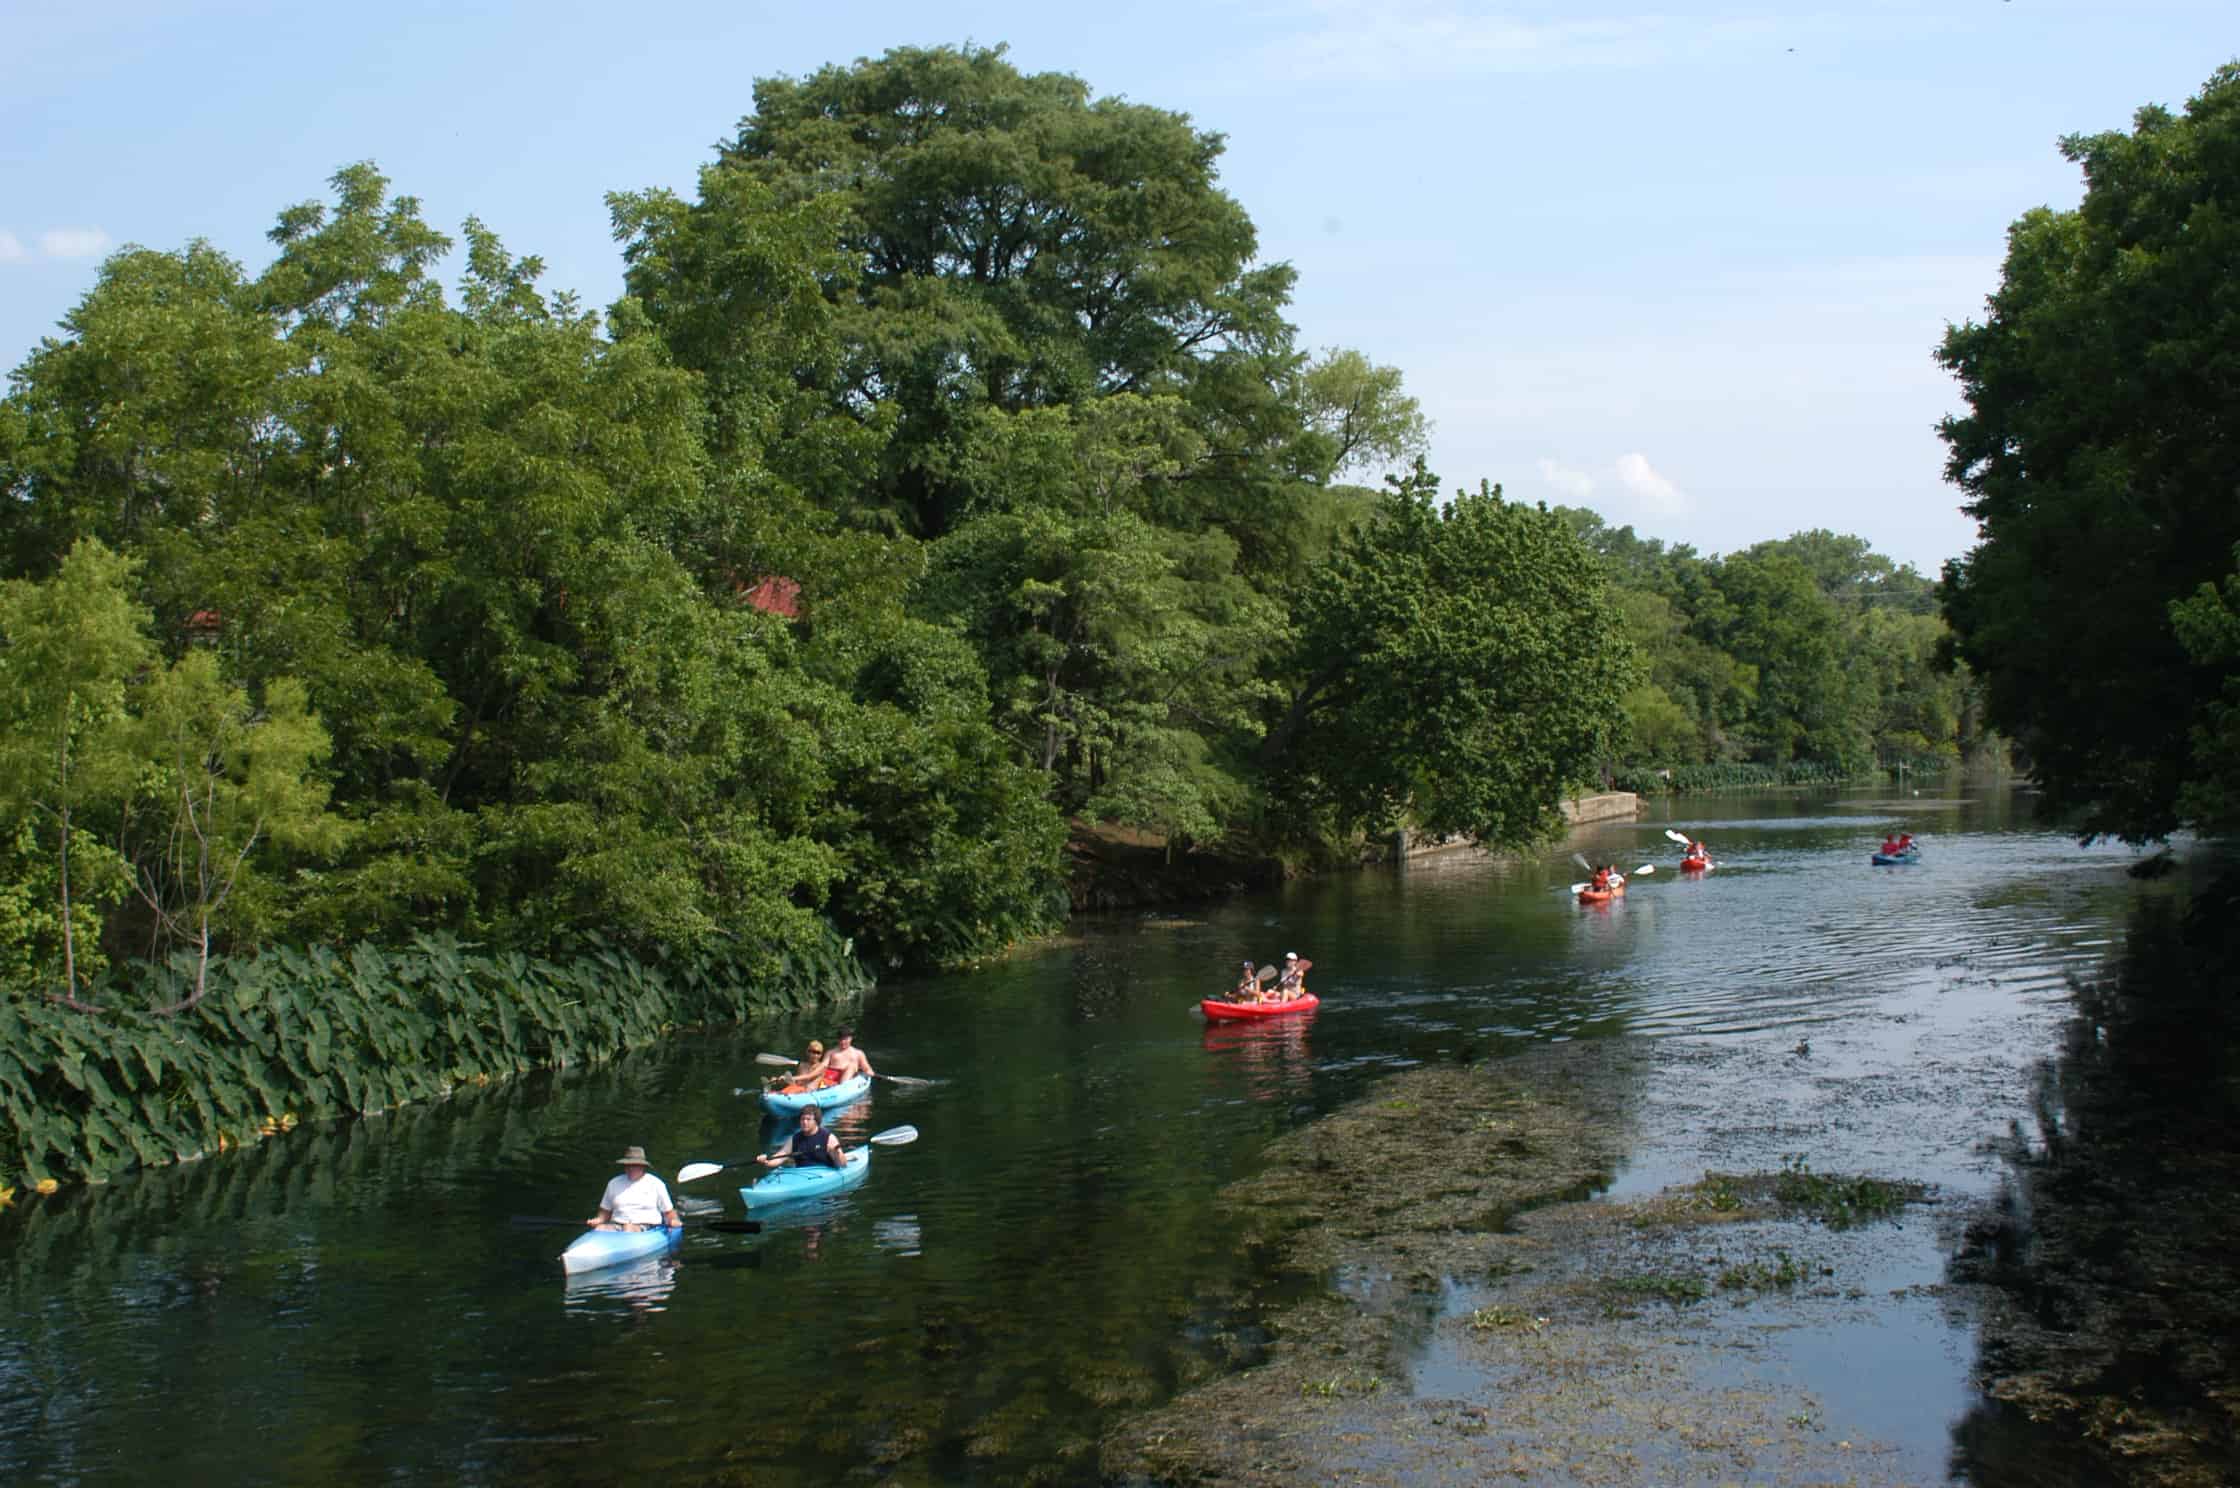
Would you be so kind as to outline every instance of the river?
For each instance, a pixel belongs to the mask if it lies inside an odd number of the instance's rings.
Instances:
[[[1083,921],[1050,946],[971,975],[886,983],[851,1014],[880,1070],[935,1080],[925,1089],[885,1085],[838,1120],[845,1141],[908,1123],[921,1139],[876,1152],[869,1183],[850,1196],[773,1219],[758,1238],[693,1232],[676,1259],[563,1282],[555,1258],[568,1233],[514,1225],[513,1217],[587,1214],[624,1146],[643,1144],[661,1172],[756,1150],[755,1055],[827,1033],[840,1014],[676,1038],[610,1066],[533,1077],[48,1199],[0,1216],[0,1472],[32,1483],[605,1482],[629,1475],[688,1482],[841,1482],[869,1467],[897,1482],[1090,1481],[1100,1423],[1218,1370],[1248,1363],[1273,1286],[1215,1201],[1275,1134],[1348,1101],[1391,1070],[1562,1040],[1644,1036],[1752,1048],[1820,1039],[1822,1060],[1908,1059],[1936,1047],[1969,1064],[1975,1095],[1961,1105],[1875,1126],[1814,1158],[1986,1194],[1998,1178],[1985,1144],[2028,1106],[2025,1067],[2050,1047],[2072,977],[2100,967],[2136,894],[2126,849],[2088,848],[2031,820],[2027,798],[1992,791],[1973,797],[1722,797],[1587,831],[1538,861],[1452,853],[1180,913]],[[1907,1400],[1860,1407],[1935,1462],[1971,1405],[1963,1323],[1882,1339],[1878,1359],[1911,1376]],[[1324,1006],[1310,1020],[1233,1032],[1205,1027],[1193,1007],[1243,960],[1291,951],[1310,957]],[[1632,1192],[1701,1175],[1684,1128],[1721,1100],[1717,1087],[1642,1093],[1650,1121],[1617,1186]],[[1659,870],[1606,910],[1573,903],[1571,848]],[[688,1217],[740,1216],[736,1184],[719,1178],[679,1189]],[[1926,840],[1919,866],[1872,869],[1867,853],[1893,824]],[[1706,838],[1719,867],[1681,879],[1669,819]]]

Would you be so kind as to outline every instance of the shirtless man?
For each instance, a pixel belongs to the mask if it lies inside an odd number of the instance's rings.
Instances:
[[[825,1057],[829,1083],[840,1083],[859,1073],[866,1077],[875,1077],[876,1073],[865,1053],[853,1045],[853,1027],[843,1026],[838,1030],[833,1047]]]

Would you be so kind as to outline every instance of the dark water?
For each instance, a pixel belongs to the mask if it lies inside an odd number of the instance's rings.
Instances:
[[[1736,1039],[1839,1022],[1897,986],[1971,977],[1972,1000],[1948,999],[1956,1020],[2061,1005],[2070,975],[2099,965],[2135,893],[2122,849],[2087,850],[2028,821],[2026,802],[1998,793],[1967,800],[1735,799],[1686,806],[1722,867],[1682,880],[1658,820],[1596,829],[1574,845],[1660,871],[1608,910],[1581,910],[1561,888],[1581,875],[1565,856],[1514,864],[1452,854],[1400,872],[1343,876],[1182,916],[1089,922],[1053,948],[971,976],[882,987],[854,1019],[880,1069],[940,1080],[925,1091],[885,1086],[839,1121],[845,1140],[909,1122],[922,1140],[877,1154],[866,1186],[825,1206],[777,1216],[758,1239],[694,1233],[676,1260],[563,1282],[555,1258],[568,1233],[514,1227],[510,1216],[587,1214],[623,1145],[644,1144],[661,1170],[756,1150],[752,1055],[828,1031],[828,1019],[681,1038],[610,1067],[535,1078],[26,1206],[0,1219],[0,1473],[37,1483],[597,1482],[650,1473],[686,1481],[839,1481],[870,1464],[901,1482],[1091,1481],[1099,1422],[1253,1356],[1265,1279],[1214,1201],[1271,1137],[1410,1063],[1490,1055],[1536,1041],[1631,1034]],[[1296,948],[1326,1004],[1309,1023],[1207,1030],[1193,1010],[1246,956],[1265,961]],[[1892,823],[1928,840],[1922,865],[1873,870],[1866,855]],[[736,1188],[716,1179],[681,1190],[688,1215],[740,1214]],[[1927,1143],[1912,1172],[1961,1179],[1968,1160]],[[1660,1181],[1653,1133],[1627,1183]],[[1967,1402],[1953,1399],[1922,1430],[1939,1436]]]

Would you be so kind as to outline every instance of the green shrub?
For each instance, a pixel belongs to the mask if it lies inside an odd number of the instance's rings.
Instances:
[[[418,935],[407,947],[275,948],[251,957],[213,960],[205,998],[172,1017],[131,1010],[126,1003],[166,1007],[182,1000],[195,975],[191,957],[123,969],[94,993],[104,1010],[86,1013],[52,1001],[0,1000],[0,1182],[74,1178],[101,1181],[136,1166],[184,1160],[275,1134],[301,1121],[379,1111],[536,1068],[603,1061],[680,1026],[729,1022],[863,990],[869,983],[850,943],[829,930],[817,945],[783,954],[777,974],[756,980],[720,956],[650,964],[592,937],[564,962],[481,949],[445,934]]]

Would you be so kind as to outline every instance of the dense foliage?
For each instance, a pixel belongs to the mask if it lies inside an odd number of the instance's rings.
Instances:
[[[727,1021],[863,989],[861,975],[846,944],[829,938],[787,955],[756,982],[726,962],[651,964],[593,942],[563,962],[476,950],[441,935],[423,935],[392,951],[361,943],[348,950],[276,948],[256,957],[220,959],[206,970],[187,959],[152,970],[156,996],[183,1003],[197,980],[208,975],[210,993],[174,1017],[122,1010],[96,1019],[56,1001],[0,1000],[0,1179],[38,1184],[63,1175],[102,1179],[132,1166],[200,1157],[312,1120],[439,1098],[461,1083],[483,1084],[534,1068],[595,1062],[650,1041],[677,1025]]]
[[[1645,672],[1623,696],[1624,731],[1617,743],[1612,781],[1628,789],[1713,789],[1863,780],[1899,770],[1927,776],[1982,758],[2001,758],[2002,746],[1984,733],[1973,677],[1943,659],[1947,636],[1932,583],[1910,566],[1895,564],[1858,538],[1816,529],[1719,557],[1637,536],[1630,527],[1611,528],[1591,511],[1562,508],[1560,513],[1607,564],[1613,586],[1611,622],[1623,630],[1640,650]]]
[[[2039,783],[2092,831],[2150,840],[2187,825],[2220,831],[2240,822],[2235,710],[2240,704],[2240,625],[2235,624],[2240,513],[2232,472],[2240,447],[2232,416],[2240,397],[2240,63],[2219,70],[2180,116],[2156,106],[2139,110],[2132,131],[2066,138],[2061,150],[2083,170],[2085,198],[2075,211],[2034,210],[2012,225],[2001,283],[1983,320],[1951,329],[1939,355],[1959,379],[1969,411],[1946,422],[1950,477],[1967,493],[1982,541],[1946,573],[1945,600],[1960,656],[1983,677],[1990,720],[2026,750]]]
[[[1322,849],[1402,826],[1514,845],[1548,829],[1559,797],[1613,769],[1852,768],[1954,754],[1969,741],[1962,682],[1936,673],[1928,586],[1849,539],[1815,532],[1716,561],[1481,489],[1444,498],[1420,460],[1426,424],[1395,371],[1356,351],[1298,346],[1288,265],[1260,263],[1250,218],[1217,184],[1221,140],[1183,118],[970,48],[914,49],[755,87],[755,109],[685,197],[656,190],[609,197],[628,292],[604,314],[585,311],[469,218],[455,283],[438,277],[454,245],[366,163],[277,219],[272,262],[255,272],[204,245],[119,252],[63,326],[17,369],[0,415],[0,971],[30,1040],[117,1042],[103,1073],[173,1025],[211,1041],[194,1124],[173,1128],[181,1086],[120,1076],[147,1125],[66,1149],[48,1128],[21,1161],[97,1172],[133,1153],[182,1151],[237,1122],[420,1096],[463,1074],[610,1049],[698,1010],[623,972],[645,1007],[476,1054],[473,1032],[599,970],[580,949],[594,930],[635,966],[723,966],[740,987],[794,986],[798,967],[965,963],[1057,922],[1068,817],[1148,830],[1177,845]],[[237,1062],[300,1057],[267,1020],[349,1005],[357,1052],[264,1089]],[[400,946],[443,934],[478,947],[458,991],[431,995]],[[63,1059],[10,1109],[110,1100]],[[339,991],[326,944],[390,966]]]

